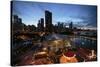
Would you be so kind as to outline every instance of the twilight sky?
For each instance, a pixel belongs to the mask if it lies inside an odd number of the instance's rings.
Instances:
[[[20,1],[13,1],[13,9],[12,7],[13,14],[12,12],[13,16],[15,14],[19,16],[21,18],[22,18],[23,23],[27,24],[28,26],[28,24],[33,25],[31,24],[37,25],[38,21],[40,18],[44,18],[44,16],[45,14],[44,15],[45,10],[50,10],[48,11],[52,12],[52,18],[53,24],[55,24],[59,21],[61,22],[65,22],[66,24],[72,21],[75,26],[81,27],[96,28],[97,26],[97,6],[83,5],[64,4],[50,3],[36,2]]]

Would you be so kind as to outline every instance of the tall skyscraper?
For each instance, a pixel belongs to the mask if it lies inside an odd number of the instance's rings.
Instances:
[[[41,23],[41,30],[43,33],[44,29],[44,19],[42,18],[40,19]]]
[[[12,21],[13,23],[17,23],[19,18],[18,17],[17,15],[12,15]]]
[[[13,15],[12,18],[12,22],[15,23],[22,23],[22,19],[17,16],[18,15]]]
[[[22,23],[22,19],[20,18],[18,18],[18,23]]]
[[[38,28],[38,32],[39,31],[43,32],[44,30],[44,19],[42,17],[38,22],[38,26],[37,24]]]
[[[39,19],[37,26],[37,29],[40,33],[41,25],[40,21]]]
[[[16,15],[12,15],[12,23],[13,31],[22,31],[23,29],[24,24],[22,23],[22,19],[20,18],[18,18],[20,17]]]
[[[69,25],[69,29],[73,29],[73,23],[72,21]]]
[[[52,26],[53,28],[52,23],[52,13],[50,11],[46,10],[45,13],[45,30],[46,32],[50,32],[51,34],[52,30]]]

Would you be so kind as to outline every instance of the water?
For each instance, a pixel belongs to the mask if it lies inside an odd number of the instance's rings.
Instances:
[[[91,39],[93,38],[89,38],[82,36],[72,36],[64,35],[56,34],[52,34],[50,36],[49,34],[46,38],[49,40],[50,38],[50,40],[54,39],[52,40],[57,39],[69,39],[67,40],[71,41],[71,45],[76,47],[79,48],[77,47],[81,48],[79,47],[84,48],[90,49],[97,50],[97,40]]]
[[[90,49],[97,50],[97,40],[90,39],[83,37],[77,36],[79,37],[73,37],[72,42],[72,44],[76,46],[77,47],[87,48]]]

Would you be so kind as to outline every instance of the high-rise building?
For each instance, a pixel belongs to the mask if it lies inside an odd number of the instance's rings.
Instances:
[[[50,32],[51,34],[52,30],[52,26],[53,28],[52,21],[52,13],[50,11],[46,10],[45,13],[45,30],[46,32]]]
[[[37,30],[40,31],[41,27],[41,24],[39,19],[37,26]]]
[[[72,21],[69,25],[69,29],[73,29],[73,23]]]
[[[18,15],[13,15],[12,18],[12,23],[22,23],[22,19],[17,16]]]
[[[24,27],[24,23],[23,25],[22,21],[21,17],[20,19],[18,15],[12,15],[12,23],[13,31],[22,31]]]
[[[18,18],[18,23],[22,23],[22,19],[20,18]]]
[[[39,31],[43,32],[44,30],[44,19],[42,17],[38,22],[38,26],[37,24],[38,28],[38,32]]]
[[[19,18],[18,17],[17,15],[12,15],[12,23],[17,23]]]
[[[44,19],[42,18],[40,19],[41,23],[41,30],[43,33],[44,29]]]

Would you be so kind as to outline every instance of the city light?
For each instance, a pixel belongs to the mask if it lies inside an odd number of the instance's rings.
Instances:
[[[52,64],[72,63],[80,62],[97,61],[97,24],[96,20],[97,21],[96,17],[97,17],[97,8],[96,6],[84,5],[65,4],[50,3],[34,2],[28,2],[12,1],[11,4],[12,8],[11,21],[12,30],[11,28],[11,65],[14,66],[33,65]],[[29,23],[32,22],[34,23]]]

